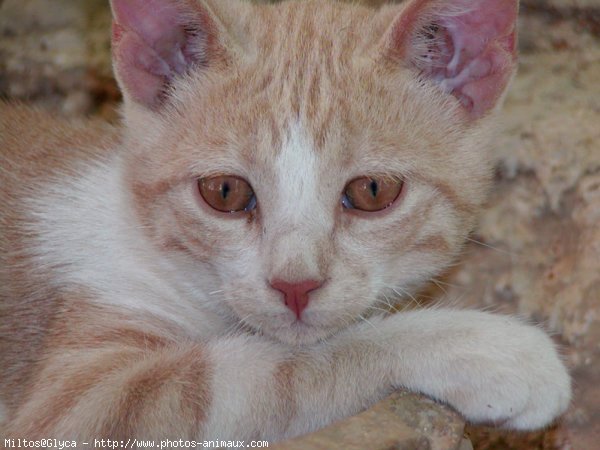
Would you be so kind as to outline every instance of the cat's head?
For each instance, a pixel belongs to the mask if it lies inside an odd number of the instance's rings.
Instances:
[[[414,0],[403,5],[390,5],[378,10],[331,1],[290,1],[275,5],[260,5],[234,0],[111,0],[114,14],[113,38],[115,70],[125,96],[127,175],[136,211],[150,239],[203,302],[272,337],[291,343],[305,343],[329,336],[439,273],[456,256],[483,202],[490,177],[490,160],[486,147],[493,114],[513,74],[516,57],[515,42],[516,0]]]

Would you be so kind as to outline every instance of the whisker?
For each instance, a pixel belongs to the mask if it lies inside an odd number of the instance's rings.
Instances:
[[[464,287],[464,286],[456,284],[451,283],[434,278],[431,278],[431,281],[435,283],[437,285],[442,285],[447,286],[453,288],[457,288],[459,289]]]
[[[447,290],[443,287],[441,283],[439,283],[436,279],[432,278],[431,281],[432,282],[446,295],[448,294]]]
[[[498,252],[503,253],[509,255],[513,257],[519,256],[515,253],[508,250],[502,249],[486,243],[477,240],[466,236],[466,240],[482,246]]]
[[[389,309],[385,309],[377,307],[373,305],[372,305],[368,308],[370,309],[382,312],[388,314],[391,312]]]
[[[402,288],[398,286],[396,288],[392,288],[392,289],[395,293],[401,297],[403,296],[395,289],[398,289],[412,300],[419,308],[422,307],[421,303],[409,292]]]
[[[224,290],[218,290],[210,292],[207,294],[212,296],[213,295],[214,295],[224,292]]]

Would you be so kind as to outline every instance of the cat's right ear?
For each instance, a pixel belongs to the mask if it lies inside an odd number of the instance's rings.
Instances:
[[[223,46],[220,40],[221,28],[219,23],[207,6],[200,2],[191,0],[110,0],[113,15],[112,46],[114,71],[124,95],[126,102],[134,102],[148,108],[154,109],[160,106],[174,79],[183,75],[192,69],[223,62],[225,55]]]

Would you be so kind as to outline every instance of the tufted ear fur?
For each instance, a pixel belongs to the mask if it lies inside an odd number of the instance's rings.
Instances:
[[[394,20],[386,35],[384,42],[384,56],[402,61],[418,71],[421,77],[437,83],[443,91],[456,97],[467,111],[471,119],[476,119],[486,114],[499,103],[515,71],[517,55],[516,44],[516,24],[519,0],[413,0],[406,4]]]
[[[164,99],[170,85],[175,78],[183,75],[191,69],[206,66],[223,59],[224,53],[222,44],[219,40],[220,28],[217,20],[206,5],[197,1],[189,0],[111,0],[113,16],[112,44],[114,69],[126,101],[132,101],[150,108],[157,108]]]

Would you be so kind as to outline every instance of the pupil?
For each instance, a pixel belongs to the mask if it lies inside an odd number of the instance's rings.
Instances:
[[[228,182],[224,182],[222,186],[221,193],[222,197],[224,200],[227,199],[228,196],[230,191],[231,190]]]
[[[376,197],[378,193],[378,184],[375,180],[371,180],[370,186],[371,193],[373,197]]]

